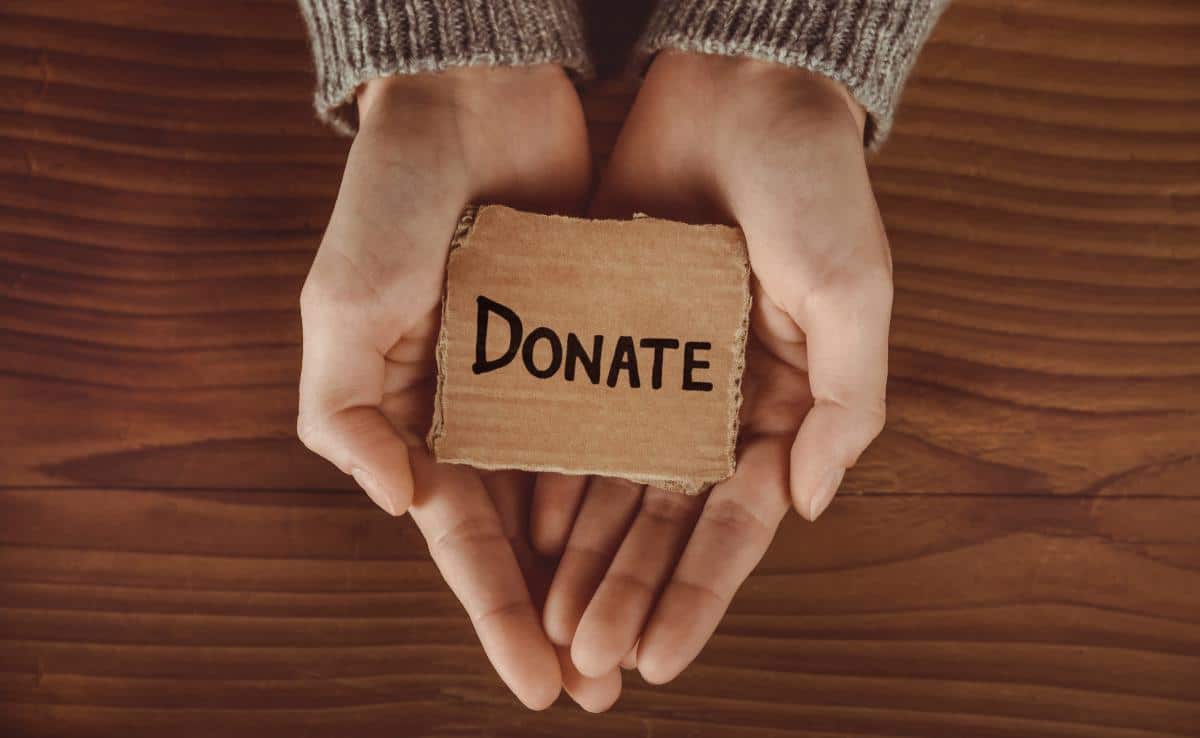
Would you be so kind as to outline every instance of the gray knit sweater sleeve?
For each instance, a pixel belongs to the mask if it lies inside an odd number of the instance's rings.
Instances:
[[[452,67],[480,65],[528,65],[555,62],[583,77],[591,74],[577,0],[298,0],[309,31],[317,77],[315,104],[319,117],[343,132],[351,133],[357,128],[356,88],[372,78],[440,70]]]
[[[888,133],[903,84],[923,43],[949,0],[660,0],[638,45],[634,60],[641,69],[655,52],[666,49],[755,58],[808,69],[841,82],[869,113],[866,144],[876,149]]]

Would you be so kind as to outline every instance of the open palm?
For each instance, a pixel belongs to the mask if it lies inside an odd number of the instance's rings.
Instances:
[[[755,283],[736,473],[704,495],[693,497],[616,480],[543,475],[538,478],[532,514],[533,540],[543,554],[561,556],[543,613],[545,631],[555,643],[570,647],[573,664],[585,675],[603,675],[619,663],[638,668],[649,682],[672,680],[704,647],[738,588],[761,559],[786,511],[794,505],[805,518],[815,519],[829,503],[844,473],[882,428],[891,288],[891,260],[863,161],[863,112],[837,84],[808,73],[754,61],[666,52],[655,61],[621,135],[592,209],[598,215],[621,217],[636,212],[694,222],[735,222],[745,231]]]
[[[304,342],[298,433],[306,445],[355,478],[376,503],[395,516],[409,511],[428,543],[433,560],[466,609],[489,658],[503,680],[526,705],[540,710],[553,702],[564,685],[585,708],[604,709],[616,698],[621,678],[615,672],[601,679],[583,678],[545,636],[540,623],[540,603],[551,572],[532,553],[526,533],[533,478],[517,472],[483,473],[468,467],[434,463],[423,441],[431,420],[436,370],[434,351],[448,246],[461,212],[469,202],[501,202],[531,210],[570,212],[579,208],[589,183],[589,160],[581,109],[574,89],[560,68],[548,65],[530,68],[454,70],[436,75],[397,76],[369,83],[359,95],[360,128],[351,150],[336,205],[301,296]]]

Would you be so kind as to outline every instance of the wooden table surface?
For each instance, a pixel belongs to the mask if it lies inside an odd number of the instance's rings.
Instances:
[[[654,689],[632,675],[611,714],[585,716],[565,698],[541,715],[522,710],[498,682],[409,520],[392,521],[293,438],[299,351],[298,290],[332,204],[347,144],[315,124],[308,99],[313,80],[299,16],[290,0],[183,2],[4,0],[0,4],[0,735],[7,736],[680,736],[1200,736],[1200,5],[1192,0],[959,0],[943,20],[912,78],[893,138],[871,169],[894,249],[897,280],[888,427],[816,526],[791,517],[700,660],[672,685]],[[603,159],[630,99],[625,84],[601,81],[585,88],[596,151]],[[591,10],[600,47],[628,37],[631,22],[611,6]]]

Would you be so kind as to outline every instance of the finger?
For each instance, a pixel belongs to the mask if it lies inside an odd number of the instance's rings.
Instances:
[[[532,544],[537,552],[549,558],[557,558],[561,555],[571,528],[574,522],[587,485],[587,477],[552,473],[542,473],[537,476],[534,489],[532,508],[530,516],[530,529]]]
[[[628,481],[592,476],[578,516],[569,536],[549,591],[543,614],[544,631],[554,643],[566,646],[573,640],[578,623],[618,548],[638,507],[642,493],[642,487]]]
[[[477,473],[467,467],[434,464],[430,458],[415,456],[414,477],[420,493],[412,507],[412,515],[428,543],[433,560],[467,612],[484,649],[500,677],[521,702],[532,709],[543,709],[554,702],[562,686],[557,654],[544,634],[516,557],[506,537],[502,522]]]
[[[617,668],[636,643],[661,589],[670,576],[703,504],[703,498],[650,487],[645,491],[637,516],[580,620],[571,648],[572,659],[581,673],[596,676]]]
[[[375,503],[391,515],[403,515],[410,503],[414,492],[408,448],[378,408],[381,402],[384,380],[384,358],[366,341],[345,333],[337,337],[337,327],[329,324],[328,319],[311,318],[311,309],[305,316],[303,353],[297,433],[305,445],[354,478]]]
[[[515,542],[523,539],[527,531],[532,478],[528,473],[510,470],[482,472],[481,477],[496,510],[506,537]]]
[[[503,531],[517,559],[535,608],[540,612],[551,578],[551,570],[534,553],[528,540],[528,523],[533,481],[533,475],[522,471],[504,470],[480,473],[482,479],[499,517]]]
[[[712,489],[673,575],[665,587],[637,645],[637,668],[648,683],[665,683],[679,674],[702,650],[725,613],[734,594],[764,555],[789,505],[786,471],[788,437],[778,436],[745,446],[733,477]]]
[[[622,669],[629,670],[637,669],[637,643],[622,659],[620,665]]]
[[[603,712],[611,708],[620,695],[622,680],[619,670],[614,669],[598,677],[589,677],[580,673],[572,663],[569,651],[566,647],[559,647],[558,652],[564,688],[576,703],[586,711],[594,713]]]
[[[828,507],[844,475],[883,428],[885,420],[885,402],[892,289],[886,267],[864,272],[849,282],[825,292],[820,290],[806,301],[795,317],[807,336],[807,358],[814,405],[805,418],[792,445],[790,487],[794,504],[802,516],[813,521]]]

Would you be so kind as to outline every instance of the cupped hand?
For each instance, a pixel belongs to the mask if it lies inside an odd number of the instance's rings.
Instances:
[[[575,90],[561,69],[550,65],[525,68],[455,70],[438,74],[391,77],[367,83],[358,95],[360,127],[350,151],[337,201],[302,293],[303,352],[298,433],[307,446],[353,477],[378,505],[394,516],[410,509],[443,576],[466,608],[486,653],[505,683],[530,708],[544,708],[554,701],[564,683],[584,706],[599,710],[615,699],[621,680],[616,672],[599,680],[584,678],[561,661],[540,626],[540,598],[549,575],[528,547],[527,525],[532,479],[519,473],[483,474],[467,467],[434,464],[423,441],[431,420],[436,374],[434,354],[448,246],[463,208],[470,202],[501,202],[532,211],[571,212],[581,207],[589,184],[590,163],[582,113]]]
[[[841,86],[823,77],[766,62],[665,52],[656,59],[623,129],[593,205],[594,214],[624,218],[635,212],[693,222],[723,221],[741,226],[747,239],[754,289],[736,474],[698,498],[609,479],[541,475],[537,480],[531,521],[534,546],[547,556],[562,555],[543,612],[545,630],[556,644],[569,647],[573,663],[583,675],[603,675],[621,662],[657,684],[674,678],[696,657],[715,629],[735,592],[761,559],[790,505],[811,521],[828,506],[845,472],[882,429],[892,286],[888,244],[868,179],[862,148],[865,113]]]

